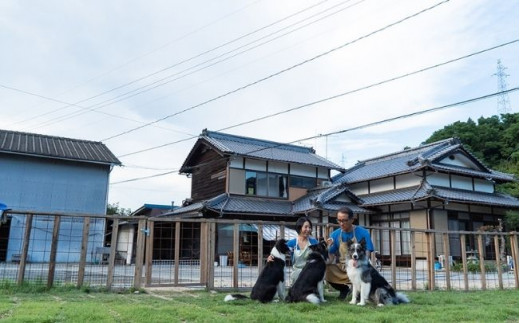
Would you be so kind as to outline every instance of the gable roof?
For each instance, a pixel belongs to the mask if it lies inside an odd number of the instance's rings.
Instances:
[[[190,152],[180,170],[180,173],[191,173],[190,161],[201,145],[206,145],[211,147],[223,156],[232,156],[232,155],[257,159],[300,164],[327,168],[343,171],[342,167],[316,154],[314,149],[306,147],[246,137],[233,135],[217,132],[209,131],[205,129],[200,135],[198,140]]]
[[[448,139],[397,152],[358,162],[355,166],[349,169],[343,174],[338,175],[333,178],[333,182],[340,182],[353,183],[409,173],[424,169],[429,169],[446,173],[451,173],[495,180],[501,182],[506,182],[515,180],[513,176],[508,174],[497,172],[488,168],[467,150],[463,146],[459,139],[455,138]],[[472,169],[443,163],[439,162],[446,157],[458,153],[462,154],[475,165],[477,169]]]
[[[102,142],[89,141],[52,136],[29,133],[4,130],[0,130],[0,153],[21,155],[39,157],[56,159],[78,161],[90,163],[120,165],[122,164],[109,149]]]

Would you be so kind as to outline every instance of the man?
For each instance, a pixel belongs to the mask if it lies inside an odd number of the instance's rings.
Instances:
[[[331,264],[327,266],[325,278],[328,283],[334,288],[340,291],[339,299],[345,299],[350,290],[349,286],[350,282],[346,271],[347,247],[347,242],[350,240],[361,241],[361,239],[365,238],[367,245],[367,250],[373,252],[374,250],[369,231],[362,227],[353,224],[356,219],[353,212],[349,208],[343,207],[337,211],[337,221],[341,227],[331,233],[330,238],[326,239],[329,246],[329,254],[332,258],[339,254],[339,262],[335,264]]]

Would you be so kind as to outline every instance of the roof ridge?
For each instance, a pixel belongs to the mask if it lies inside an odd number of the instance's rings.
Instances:
[[[292,150],[296,149],[297,150],[309,152],[315,154],[314,148],[310,147],[301,146],[292,144],[288,144],[274,141],[236,135],[214,131],[210,131],[206,129],[204,129],[201,134],[201,136],[206,136],[211,138],[220,139],[227,138],[225,139],[231,140],[236,139],[236,141],[245,141],[257,144],[263,146],[271,148],[278,148],[282,149],[285,148],[289,148]],[[220,136],[222,138],[217,138]]]
[[[6,133],[23,135],[34,136],[44,138],[61,139],[65,140],[81,142],[89,143],[104,144],[100,141],[97,141],[82,139],[58,136],[43,134],[28,132],[19,131],[9,130],[0,129],[0,134],[2,133]]]
[[[413,152],[430,147],[440,145],[451,141],[458,140],[457,138],[450,138],[446,139],[431,143],[399,151],[379,156],[374,157],[369,159],[359,161],[356,165],[359,164],[365,164],[372,161],[379,160],[395,156],[396,158],[401,155],[409,154],[413,154]]]

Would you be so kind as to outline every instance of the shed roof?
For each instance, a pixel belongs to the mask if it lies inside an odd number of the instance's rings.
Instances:
[[[5,130],[0,130],[0,153],[13,154],[57,159],[78,161],[90,163],[106,164],[121,165],[121,163],[115,156],[103,143],[99,142],[75,139],[53,136],[30,133]]]
[[[233,155],[265,160],[294,163],[313,166],[324,167],[330,169],[343,170],[342,167],[316,154],[314,149],[300,146],[240,136],[205,130],[202,133],[186,159],[180,171],[182,173],[191,173],[190,162],[198,147],[205,144],[210,146],[221,154],[227,156]]]

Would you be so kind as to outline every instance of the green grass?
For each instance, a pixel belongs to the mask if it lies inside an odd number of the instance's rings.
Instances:
[[[406,292],[412,303],[398,306],[388,306],[380,308],[370,305],[360,307],[336,300],[337,293],[326,294],[327,303],[319,306],[306,303],[277,303],[263,304],[249,300],[237,301],[229,303],[222,302],[226,293],[198,291],[155,291],[146,293],[141,291],[124,291],[117,293],[85,288],[80,290],[65,286],[48,291],[36,290],[28,286],[2,285],[0,289],[0,321],[5,322],[190,322],[310,322],[519,322],[519,294],[517,290],[456,292],[437,291],[431,292]]]

